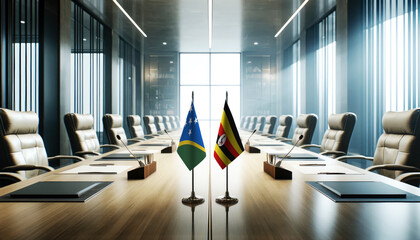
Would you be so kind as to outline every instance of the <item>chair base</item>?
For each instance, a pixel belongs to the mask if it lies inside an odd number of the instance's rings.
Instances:
[[[292,179],[292,172],[288,170],[281,167],[277,167],[273,165],[268,163],[269,162],[264,161],[264,172],[265,172],[275,179],[289,180]]]
[[[139,167],[134,169],[127,172],[127,179],[131,180],[140,179],[144,179],[146,178],[156,171],[157,167],[157,165],[155,161],[143,167]]]

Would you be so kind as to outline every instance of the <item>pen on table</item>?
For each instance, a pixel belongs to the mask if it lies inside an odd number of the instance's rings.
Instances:
[[[343,172],[320,172],[316,174],[326,174],[330,175],[331,173],[331,175],[338,174],[346,174]]]
[[[92,164],[88,164],[91,166],[111,166],[115,164],[113,163],[96,163]]]
[[[91,172],[78,172],[78,174],[117,174],[117,172],[101,172],[95,171],[97,172],[93,171]]]
[[[326,166],[326,164],[314,163],[308,163],[304,164],[299,164],[299,166]]]

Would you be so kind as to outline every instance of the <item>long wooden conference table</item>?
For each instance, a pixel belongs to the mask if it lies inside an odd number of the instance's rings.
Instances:
[[[293,180],[275,180],[263,171],[263,163],[266,159],[266,153],[252,154],[245,152],[229,166],[229,194],[240,199],[238,204],[228,207],[217,204],[214,199],[225,194],[225,171],[220,169],[212,156],[212,151],[207,150],[207,157],[195,170],[195,193],[205,198],[205,203],[194,207],[183,205],[181,199],[190,195],[191,189],[191,174],[176,153],[166,154],[156,153],[154,159],[157,163],[157,171],[144,180],[127,180],[126,170],[119,174],[91,174],[60,174],[60,172],[97,161],[99,157],[80,162],[0,189],[0,196],[40,181],[113,181],[113,183],[85,202],[0,202],[0,239],[420,239],[420,203],[395,202],[389,203],[380,202],[368,203],[336,203],[308,185],[305,181],[332,180],[348,181],[355,180],[371,180],[380,181],[420,196],[419,189],[367,171],[321,156],[327,164],[336,164],[362,173],[357,175],[335,175],[301,174],[298,162],[286,161],[281,165],[293,171]],[[117,165],[139,166],[136,161],[113,161]],[[292,146],[288,145],[284,149],[288,149]]]

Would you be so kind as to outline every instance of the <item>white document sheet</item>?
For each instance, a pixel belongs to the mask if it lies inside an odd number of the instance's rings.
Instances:
[[[62,174],[118,174],[128,169],[133,167],[134,166],[120,165],[110,165],[96,166],[84,165],[82,166],[76,167],[72,169],[61,172],[59,173]]]

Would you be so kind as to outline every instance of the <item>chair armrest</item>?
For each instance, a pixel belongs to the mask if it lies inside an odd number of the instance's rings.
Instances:
[[[408,182],[412,181],[413,180],[419,180],[420,178],[420,172],[411,172],[409,173],[405,173],[398,176],[395,180],[407,183]]]
[[[373,161],[373,157],[368,157],[361,155],[355,155],[353,156],[342,156],[335,159],[336,160],[345,162],[345,160],[350,159],[362,159],[366,160]]]
[[[321,148],[321,146],[320,145],[312,144],[305,144],[307,145],[302,145],[299,147],[304,148],[308,148],[312,147],[317,148]]]
[[[341,151],[325,151],[319,154],[322,155],[326,156],[331,155],[333,155],[337,156],[334,158],[338,158],[337,157],[346,155],[348,153]]]
[[[100,148],[109,147],[109,148],[120,149],[121,147],[117,145],[111,144],[103,144],[105,145],[100,145]]]
[[[24,180],[20,174],[9,172],[0,172],[0,182],[5,182],[9,183],[6,185],[22,181],[23,180]]]
[[[411,172],[420,172],[420,169],[412,166],[403,165],[395,164],[382,164],[380,165],[376,165],[366,168],[366,170],[371,171],[382,169],[398,171]]]
[[[78,151],[80,152],[75,152],[74,154],[83,158],[83,156],[88,155],[93,155],[97,156],[101,155],[100,153],[92,151]]]
[[[2,169],[1,170],[1,171],[6,172],[12,172],[23,171],[38,170],[36,169],[43,170],[48,172],[50,171],[54,171],[54,168],[48,166],[30,165],[15,165],[13,166],[9,166]]]
[[[49,164],[50,163],[56,161],[58,161],[62,159],[72,159],[74,163],[77,162],[86,160],[83,158],[78,156],[62,155],[56,155],[58,156],[48,157]]]
[[[286,142],[290,141],[291,143],[292,139],[280,137],[274,139],[277,140],[281,141]]]

